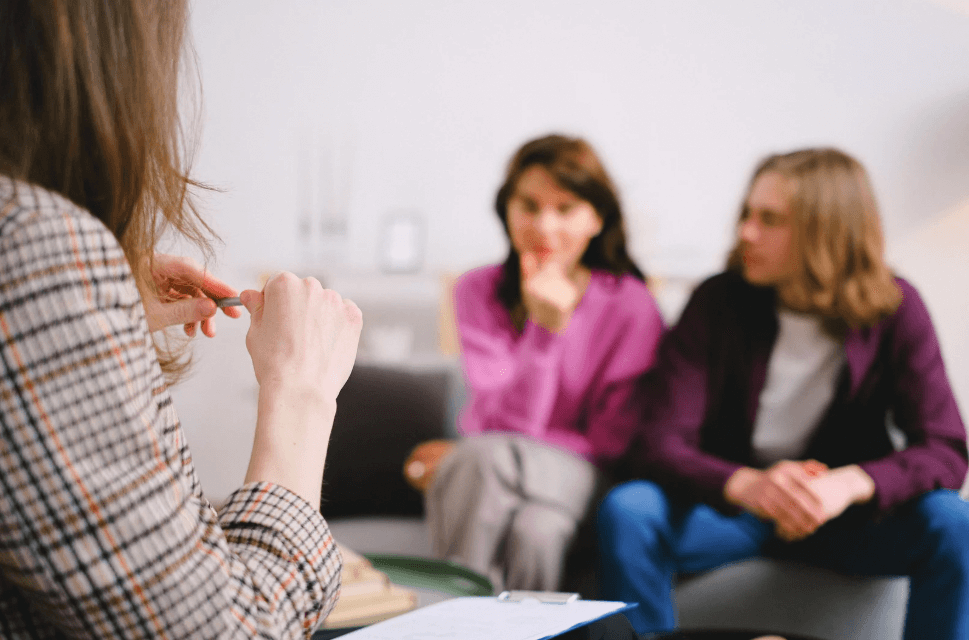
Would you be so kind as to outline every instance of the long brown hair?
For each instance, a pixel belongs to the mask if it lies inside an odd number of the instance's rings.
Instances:
[[[510,241],[507,211],[508,204],[523,173],[533,166],[542,166],[559,185],[592,205],[603,224],[600,233],[591,239],[580,261],[583,266],[607,271],[617,276],[630,274],[644,282],[646,277],[628,253],[622,210],[615,186],[601,161],[589,143],[581,138],[552,134],[526,142],[513,156],[508,166],[505,179],[496,196],[495,208],[509,239],[509,251],[497,289],[497,296],[511,315],[515,325],[520,331],[524,326],[526,316],[521,293],[520,257]]]
[[[141,292],[152,292],[151,265],[157,240],[169,228],[186,237],[209,256],[212,231],[197,214],[188,189],[196,184],[187,175],[194,143],[182,133],[177,95],[182,66],[192,60],[190,48],[185,38],[188,9],[186,0],[2,0],[0,10],[0,173],[59,193],[99,218],[120,242]],[[178,360],[185,347],[155,344],[164,370],[171,376],[184,367]]]
[[[877,205],[868,175],[861,163],[842,151],[831,148],[814,148],[766,157],[755,169],[741,207],[740,220],[745,219],[747,199],[756,180],[765,173],[776,173],[787,179],[792,187],[790,206],[794,216],[795,278],[791,286],[785,290],[786,301],[799,309],[816,313],[845,327],[871,326],[897,308],[901,300],[901,292],[884,260],[882,231]],[[741,270],[739,238],[728,258],[728,269]]]

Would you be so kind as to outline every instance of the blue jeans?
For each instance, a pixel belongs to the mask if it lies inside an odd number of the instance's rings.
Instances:
[[[773,526],[747,514],[727,516],[706,505],[681,503],[670,499],[657,484],[641,480],[619,485],[606,496],[599,510],[598,523],[602,561],[602,594],[605,599],[640,603],[638,608],[625,613],[639,633],[673,630],[677,622],[671,593],[675,574],[704,571],[755,556],[768,556],[799,561],[853,575],[872,576],[908,576],[911,582],[904,639],[969,640],[969,505],[952,490],[937,490],[926,494],[879,520],[862,517],[856,509],[828,523],[807,539],[787,545],[773,535]]]

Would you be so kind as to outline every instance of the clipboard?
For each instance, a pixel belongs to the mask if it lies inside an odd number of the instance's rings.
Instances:
[[[412,611],[341,636],[347,640],[493,640],[497,638],[504,640],[547,640],[605,617],[632,609],[639,605],[620,602],[574,599],[567,602],[542,602],[536,598],[508,599],[500,600],[496,597],[462,597],[448,600]]]
[[[496,597],[501,602],[521,602],[528,599],[535,599],[544,604],[567,604],[575,601],[580,598],[580,594],[576,593],[562,592],[539,591],[517,590],[504,591]]]

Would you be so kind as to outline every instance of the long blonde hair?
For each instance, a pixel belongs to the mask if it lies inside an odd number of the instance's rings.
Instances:
[[[799,309],[813,312],[851,328],[870,326],[895,311],[901,300],[901,292],[884,260],[881,223],[871,183],[863,166],[848,154],[834,148],[815,148],[768,156],[755,169],[744,198],[740,218],[744,219],[747,199],[756,180],[765,173],[777,173],[788,180],[792,190],[790,205],[794,217],[795,277],[792,284],[785,289],[785,301]],[[739,238],[728,257],[728,269],[741,269]]]
[[[0,4],[0,142],[0,172],[62,194],[100,219],[120,242],[142,293],[155,291],[150,272],[156,243],[167,228],[176,231],[209,255],[213,232],[198,215],[188,189],[196,184],[188,177],[194,141],[184,134],[179,117],[178,90],[182,67],[193,58],[185,36],[189,10],[185,0],[3,0]],[[155,344],[159,359],[170,380],[184,367],[184,345]]]

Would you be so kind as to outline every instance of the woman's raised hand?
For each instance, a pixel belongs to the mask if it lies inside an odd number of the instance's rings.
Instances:
[[[246,342],[260,388],[256,429],[252,454],[246,477],[247,482],[265,481],[281,485],[300,495],[315,506],[319,505],[324,464],[336,409],[336,398],[348,378],[354,362],[362,326],[362,316],[358,306],[331,290],[327,290],[314,278],[300,279],[291,273],[281,273],[270,279],[262,291],[245,290],[239,296],[251,315],[251,323]]]
[[[310,386],[322,392],[328,400],[334,400],[348,378],[355,359],[362,325],[362,313],[352,301],[344,300],[336,291],[325,289],[316,278],[300,279],[292,273],[284,272],[272,277],[261,292],[250,290],[243,291],[239,298],[252,316],[246,344],[253,362],[256,378],[260,385]]]
[[[200,323],[203,335],[214,337],[216,332],[214,317],[218,309],[212,298],[232,297],[237,295],[236,290],[224,282],[213,276],[191,258],[157,253],[153,256],[151,272],[155,288],[154,292],[143,292],[143,300],[150,331],[154,332],[170,326],[183,325],[185,334],[190,337],[194,336]],[[222,310],[229,317],[238,318],[242,314],[236,307],[227,307]]]
[[[531,321],[553,332],[562,332],[566,329],[572,314],[581,296],[581,290],[569,279],[565,265],[553,259],[548,259],[543,262],[533,253],[526,253],[521,256],[522,299]]]

